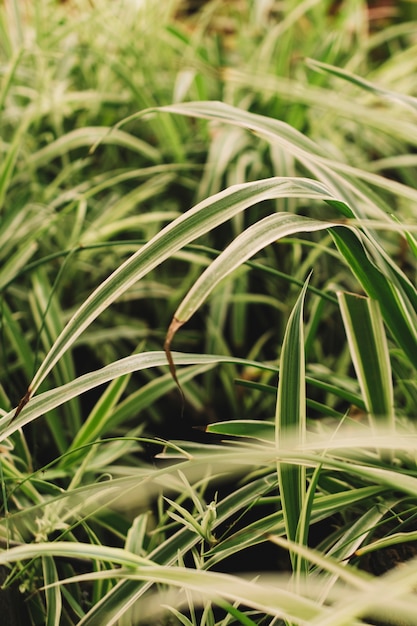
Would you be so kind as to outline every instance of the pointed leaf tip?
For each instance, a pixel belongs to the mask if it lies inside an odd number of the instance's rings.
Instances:
[[[171,349],[171,344],[173,339],[178,329],[185,323],[173,317],[169,327],[165,338],[164,347],[164,351],[166,355],[169,367],[170,372],[176,384],[181,395],[183,408],[184,408],[184,394],[176,373],[176,367],[172,356]]]

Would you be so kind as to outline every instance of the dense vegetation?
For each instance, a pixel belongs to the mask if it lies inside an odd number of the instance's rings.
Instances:
[[[417,467],[416,463],[417,367],[416,207],[417,203],[417,24],[413,2],[235,0],[197,3],[188,12],[181,2],[5,0],[0,4],[0,419],[2,508],[0,522],[0,606],[9,624],[102,626],[152,623],[218,626],[267,624],[312,625],[415,624]]]

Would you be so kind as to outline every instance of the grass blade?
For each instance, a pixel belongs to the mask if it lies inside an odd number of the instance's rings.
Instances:
[[[398,273],[391,272],[375,248],[366,246],[366,240],[361,238],[352,230],[340,228],[335,228],[330,231],[337,246],[350,268],[361,284],[366,293],[372,298],[378,300],[383,318],[393,337],[415,367],[417,367],[417,301],[415,288]],[[382,271],[375,265],[378,261],[382,262]],[[372,259],[371,252],[375,254],[376,262]]]
[[[363,89],[374,94],[399,103],[409,108],[417,114],[417,98],[380,87],[344,69],[333,66],[313,59],[309,59],[308,64],[315,69],[317,69],[331,74],[362,88]]]
[[[338,292],[338,296],[340,308],[349,345],[352,359],[368,412],[375,424],[380,424],[389,429],[394,428],[395,422],[393,407],[394,407],[394,399],[391,368],[389,352],[378,301],[353,294]]]
[[[285,333],[282,347],[276,411],[276,445],[279,450],[282,439],[290,435],[295,438],[296,443],[303,444],[305,440],[306,422],[305,367],[303,320],[302,316],[304,302],[308,284],[307,279],[290,316]],[[305,467],[301,464],[289,464],[281,462],[278,455],[277,469],[282,507],[287,537],[292,541],[298,541],[299,523],[305,503],[306,491],[306,480]],[[303,567],[302,563],[294,553],[290,552],[293,568],[297,572]]]
[[[52,557],[46,555],[42,557],[43,574],[45,587],[46,607],[46,621],[45,626],[60,626],[61,620],[62,601],[60,587],[55,584],[58,582],[58,575],[54,561]]]

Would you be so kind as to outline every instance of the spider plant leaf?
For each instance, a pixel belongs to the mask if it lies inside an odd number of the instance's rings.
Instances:
[[[381,87],[367,80],[344,69],[313,59],[308,59],[307,64],[315,69],[316,69],[326,72],[351,83],[367,91],[377,95],[399,103],[417,113],[417,98]]]
[[[278,387],[276,411],[276,445],[278,450],[284,438],[290,436],[294,437],[295,445],[304,443],[306,434],[306,394],[304,340],[303,321],[303,307],[309,280],[308,277],[291,313],[285,332],[280,360],[280,373]],[[306,491],[306,472],[303,464],[293,464],[281,462],[278,456],[277,469],[281,501],[287,537],[292,541],[298,541],[299,522],[305,505]],[[292,562],[294,570],[298,570],[303,567],[303,563],[294,553],[290,552]]]
[[[301,232],[312,232],[332,227],[332,223],[292,214],[284,213],[275,213],[260,220],[237,236],[224,252],[217,257],[204,272],[188,292],[175,312],[174,317],[180,324],[185,323],[200,306],[217,284],[243,263],[263,248],[280,239]]]
[[[391,271],[391,269],[378,254],[378,250],[369,246],[369,242],[357,234],[352,229],[342,228],[334,228],[330,232],[341,254],[369,297],[378,300],[382,316],[394,339],[413,365],[417,368],[417,293],[414,287],[400,273]],[[382,262],[381,269],[375,264],[378,260]],[[375,255],[375,259],[370,256],[372,251]]]
[[[167,365],[166,356],[163,351],[156,351],[135,354],[116,361],[102,368],[83,375],[66,384],[38,395],[24,407],[18,416],[12,419],[15,412],[11,411],[0,417],[0,442],[24,426],[53,409],[91,389],[136,371]],[[219,355],[182,354],[174,353],[175,362],[181,365],[199,365],[209,367],[216,364],[229,362],[243,365],[275,370],[255,361]],[[89,423],[86,430],[81,429],[82,439],[77,441],[79,445],[85,444],[93,439],[96,435],[95,425]]]
[[[339,304],[352,359],[365,402],[367,410],[375,424],[380,424],[388,429],[394,428],[395,419],[394,412],[394,397],[390,357],[379,302],[374,299],[343,292],[338,292]]]
[[[46,555],[42,557],[42,564],[45,589],[46,609],[46,619],[45,626],[58,626],[61,622],[62,600],[60,587],[56,585],[59,579],[58,574],[53,557]]]
[[[227,421],[210,424],[206,427],[206,432],[218,434],[233,437],[239,437],[252,439],[265,442],[270,442],[274,441],[275,435],[275,427],[272,422],[256,420],[225,420]]]

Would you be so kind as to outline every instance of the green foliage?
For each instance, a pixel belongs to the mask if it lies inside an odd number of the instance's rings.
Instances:
[[[415,282],[416,130],[416,24],[408,21],[406,2],[399,3],[397,16],[378,17],[363,1],[222,2],[213,0],[187,18],[180,3],[37,0],[31,4],[11,0],[0,5],[0,387],[1,573],[7,572],[0,594],[23,593],[25,622],[32,625],[125,626],[158,620],[190,626],[275,623],[292,625],[415,624],[416,559],[395,567],[416,554],[417,291]]]

